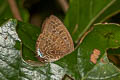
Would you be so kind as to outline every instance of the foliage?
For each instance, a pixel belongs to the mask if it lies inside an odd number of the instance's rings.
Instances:
[[[65,16],[64,23],[69,31],[75,44],[75,48],[77,48],[70,54],[65,56],[59,60],[51,63],[43,64],[39,62],[35,56],[36,56],[35,51],[35,46],[38,35],[39,36],[41,29],[31,24],[27,23],[29,19],[29,14],[27,10],[23,8],[21,4],[22,4],[21,0],[16,0],[23,21],[19,21],[15,19],[13,19],[13,15],[10,8],[7,6],[9,6],[7,0],[0,0],[0,54],[0,80],[19,80],[17,79],[26,80],[24,79],[33,80],[59,80],[63,79],[65,80],[69,79],[80,80],[96,80],[100,79],[105,80],[119,80],[120,78],[120,72],[119,67],[120,67],[117,61],[113,59],[114,55],[118,58],[120,59],[119,54],[120,56],[120,25],[116,23],[105,23],[108,21],[110,22],[111,17],[120,12],[120,0],[103,0],[105,1],[97,0],[70,0],[70,7],[68,11]],[[101,53],[93,52],[96,50],[100,52]],[[117,54],[114,50],[118,51]],[[111,56],[112,54],[112,58],[107,56]]]

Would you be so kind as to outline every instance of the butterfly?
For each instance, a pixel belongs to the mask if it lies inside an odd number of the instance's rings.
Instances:
[[[56,16],[52,15],[44,21],[42,27],[42,32],[39,36],[36,42],[36,49],[37,57],[40,62],[53,62],[60,59],[61,58],[70,53],[74,50],[74,45],[71,37],[67,29],[64,25]]]

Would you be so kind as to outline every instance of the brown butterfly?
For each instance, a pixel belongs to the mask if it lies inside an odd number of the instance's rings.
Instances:
[[[36,47],[37,57],[40,61],[41,62],[52,62],[57,60],[72,52],[74,49],[74,45],[71,37],[67,29],[61,21],[56,17],[52,15],[50,17],[45,20],[42,26],[42,32],[39,36],[36,43]]]

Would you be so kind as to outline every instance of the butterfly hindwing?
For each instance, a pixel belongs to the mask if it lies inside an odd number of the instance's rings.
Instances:
[[[41,61],[46,62],[52,62],[57,60],[70,53],[74,50],[74,47],[72,39],[69,33],[66,28],[60,20],[56,17],[52,15],[53,16],[51,16],[45,20],[44,25],[43,23],[42,30],[43,30],[39,37],[38,38],[37,42],[36,43],[36,51],[38,54],[38,50],[39,50],[41,54],[38,55],[40,55],[39,60],[41,57],[41,60],[39,61],[43,62]],[[42,58],[41,56],[42,54]]]

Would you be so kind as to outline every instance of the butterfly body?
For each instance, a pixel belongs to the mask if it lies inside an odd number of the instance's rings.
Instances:
[[[36,43],[36,51],[39,56],[38,59],[42,62],[52,62],[57,60],[70,53],[74,50],[74,47],[72,39],[69,33],[66,28],[60,20],[56,17],[52,15],[53,16],[51,16],[47,19],[46,20],[43,25],[42,28],[42,32],[39,36]]]

